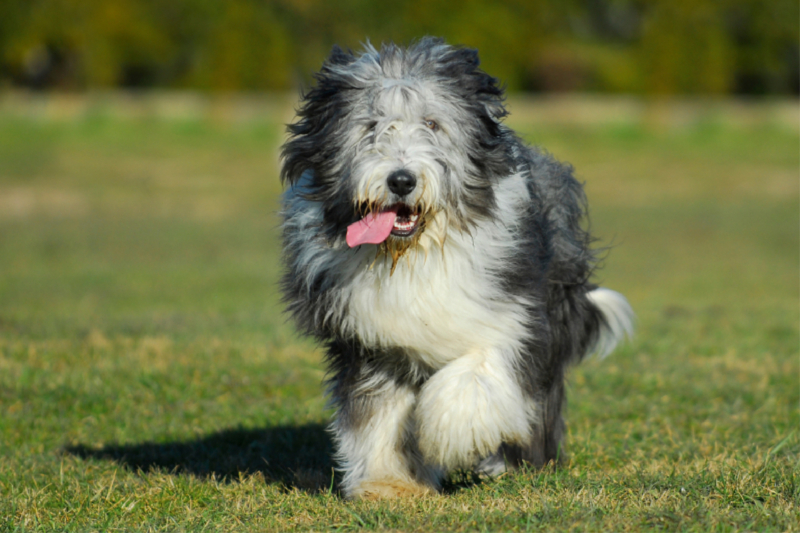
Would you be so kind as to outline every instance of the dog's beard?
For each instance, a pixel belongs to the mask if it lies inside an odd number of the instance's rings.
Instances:
[[[385,207],[383,202],[361,202],[356,210],[362,221],[350,225],[356,226],[361,224],[377,213],[385,212],[390,210],[396,213],[396,217],[392,231],[385,226],[385,231],[391,231],[382,242],[378,243],[376,255],[374,263],[382,256],[388,257],[392,259],[390,275],[393,275],[399,261],[404,256],[411,250],[419,247],[420,240],[425,230],[426,224],[434,215],[431,210],[426,210],[423,205],[392,204],[389,208]],[[374,242],[359,236],[351,242],[348,226],[348,243],[351,247],[364,242]],[[413,232],[409,235],[402,235],[402,227],[414,221]],[[380,229],[377,234],[377,238],[381,238]]]
[[[415,231],[412,235],[405,237],[391,235],[385,240],[377,245],[375,258],[370,266],[371,269],[381,257],[390,258],[392,262],[390,272],[390,276],[394,274],[396,268],[401,258],[405,257],[411,267],[412,259],[416,260],[417,254],[421,253],[427,257],[428,249],[427,244],[420,244],[425,231],[426,227],[431,224],[436,227],[434,220],[436,216],[432,210],[419,214],[419,221]],[[434,241],[439,240],[434,237]]]
[[[410,249],[418,247],[419,241],[424,231],[426,217],[422,216],[414,235],[407,237],[397,237],[391,236],[379,245],[378,250],[378,257],[382,254],[391,258],[392,262],[390,276],[393,275],[399,261]]]

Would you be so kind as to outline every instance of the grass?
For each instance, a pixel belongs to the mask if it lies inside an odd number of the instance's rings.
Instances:
[[[287,110],[279,105],[259,108],[245,121],[199,112],[188,116],[124,115],[102,106],[66,118],[25,112],[30,105],[0,112],[0,531],[202,531],[355,530],[800,531],[799,337],[798,130],[769,120],[738,124],[706,117],[679,127],[663,127],[633,118],[614,122],[535,122],[523,112],[509,120],[528,139],[573,163],[588,187],[595,233],[614,246],[599,277],[603,283],[628,295],[639,317],[637,337],[607,360],[590,360],[571,372],[569,390],[569,462],[558,470],[526,471],[484,482],[464,473],[454,476],[443,496],[378,503],[342,501],[335,488],[319,351],[284,322],[275,283],[279,275],[277,149]]]

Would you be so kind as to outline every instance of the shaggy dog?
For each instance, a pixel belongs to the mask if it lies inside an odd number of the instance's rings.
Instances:
[[[316,85],[305,95],[282,152],[282,178],[285,183],[283,235],[286,272],[282,284],[289,311],[301,328],[325,344],[330,374],[328,386],[336,414],[332,427],[343,477],[342,490],[347,497],[376,498],[435,492],[448,471],[467,467],[492,476],[525,463],[541,465],[562,456],[565,367],[591,353],[607,354],[631,328],[632,312],[624,297],[589,281],[596,262],[583,221],[586,215],[585,196],[570,167],[522,141],[501,122],[506,113],[498,80],[480,70],[477,52],[428,37],[407,48],[389,45],[355,54],[335,48],[316,76]]]

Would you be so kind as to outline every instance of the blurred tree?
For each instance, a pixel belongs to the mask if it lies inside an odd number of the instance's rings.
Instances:
[[[103,87],[186,87],[213,90],[249,90],[284,89],[308,81],[334,43],[356,49],[369,38],[376,45],[388,40],[404,42],[427,35],[441,35],[451,42],[479,48],[485,69],[504,80],[511,89],[554,91],[577,90],[625,92],[717,94],[731,92],[750,94],[800,93],[800,11],[797,0],[466,0],[399,0],[383,3],[360,0],[27,0],[0,0],[0,83],[45,88],[77,89]]]
[[[758,94],[784,92],[800,93],[800,47],[797,42],[800,38],[800,2],[787,0],[770,1],[752,0],[732,0],[730,10],[727,15],[729,30],[734,42],[735,82],[734,89],[739,93]]]
[[[183,83],[190,86],[219,90],[253,90],[267,88],[282,88],[290,85],[291,62],[289,37],[279,22],[271,5],[243,0],[229,0],[224,3],[207,4],[208,14],[200,21],[206,24],[195,26],[195,31],[199,30],[192,40],[194,45],[186,51],[188,67]],[[184,7],[186,11],[193,10],[193,3],[187,2]]]
[[[16,0],[9,0],[3,4],[0,19],[8,12],[16,24],[2,27],[3,33],[0,37],[1,56],[9,66],[7,70],[21,80],[31,79],[36,84],[75,88],[123,85],[130,70],[138,68],[146,70],[161,62],[170,51],[170,44],[161,30],[150,17],[145,5],[137,0],[119,0],[112,2],[104,0],[41,0],[28,2]]]
[[[732,86],[734,64],[730,61],[732,42],[724,30],[724,19],[719,3],[713,0],[662,0],[646,6],[641,43],[641,68],[645,75],[647,91],[658,94],[670,94],[682,92],[724,93]]]

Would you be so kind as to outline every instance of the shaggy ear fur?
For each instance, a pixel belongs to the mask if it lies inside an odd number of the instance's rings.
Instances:
[[[353,53],[334,46],[328,58],[315,76],[316,84],[312,89],[302,94],[300,107],[297,112],[298,121],[287,126],[291,139],[282,148],[281,156],[283,160],[281,179],[284,184],[294,185],[306,170],[312,170],[315,177],[326,176],[324,165],[326,161],[330,161],[338,148],[331,141],[336,137],[331,133],[338,123],[337,117],[346,112],[346,91],[354,88],[343,73],[342,67],[349,65],[358,59]]]
[[[449,52],[441,59],[436,72],[442,77],[458,81],[457,90],[465,97],[483,105],[488,115],[493,121],[498,122],[508,115],[504,105],[505,98],[504,89],[499,80],[480,69],[480,62],[478,50],[468,48],[452,47]]]
[[[480,60],[477,50],[466,48],[452,48],[452,51],[441,60],[437,72],[440,76],[458,81],[459,92],[466,97],[483,105],[489,118],[496,123],[503,119],[508,114],[504,105],[505,96],[504,89],[498,79],[486,73],[479,68]]]
[[[512,132],[501,124],[501,119],[508,114],[504,106],[504,91],[498,80],[480,69],[478,52],[473,49],[458,47],[448,47],[447,52],[437,59],[436,70],[437,77],[449,86],[452,92],[460,96],[466,104],[469,113],[473,118],[477,131],[471,137],[472,146],[469,153],[481,153],[481,158],[470,156],[473,167],[473,174],[466,177],[465,187],[459,199],[475,219],[489,219],[496,206],[493,189],[496,181],[515,172],[514,156],[510,151]]]

